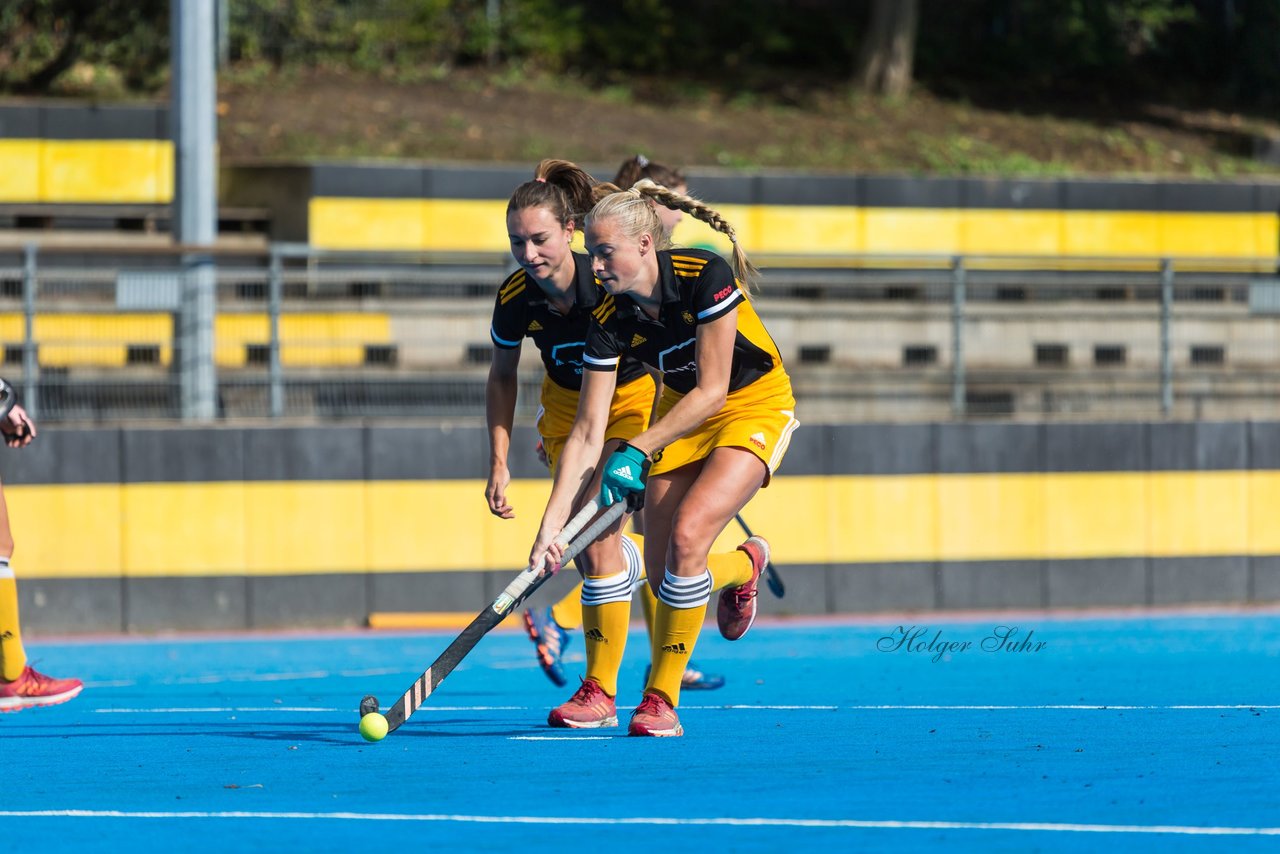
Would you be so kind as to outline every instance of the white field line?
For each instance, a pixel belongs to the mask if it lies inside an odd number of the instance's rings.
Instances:
[[[354,714],[354,710],[348,708],[267,706],[269,707],[184,707],[108,708],[92,709],[96,713],[137,714],[192,714],[290,712],[299,713]],[[420,708],[418,712],[468,712],[491,711],[528,711],[530,707],[520,706],[433,706]]]
[[[693,705],[680,707],[685,711],[985,711],[1214,711],[1232,710],[1239,711],[1278,710],[1280,705],[1270,704],[1220,704],[1122,705],[1045,704],[1037,705],[933,705],[915,704],[834,706],[830,705],[764,705],[731,704],[727,705]],[[266,706],[262,707],[145,707],[92,709],[96,713],[160,714],[247,713],[282,712],[307,713],[348,713],[351,709],[330,707],[303,707]],[[509,705],[486,706],[423,706],[419,712],[459,712],[530,711],[536,707]]]
[[[1280,836],[1280,827],[1093,824],[1042,822],[920,821],[792,818],[780,817],[639,817],[629,818],[607,817],[419,814],[403,813],[199,811],[31,810],[0,810],[0,818],[185,819],[250,819],[465,823],[522,825],[660,826],[758,827],[985,831],[1010,832],[1132,834],[1203,836]]]
[[[1026,711],[1057,710],[1082,711],[1151,710],[1155,711],[1176,710],[1208,711],[1213,710],[1269,710],[1280,709],[1280,704],[1184,704],[1150,705],[1034,704],[1009,705],[897,704],[857,705],[847,706],[819,705],[775,705],[731,704],[733,705],[681,706],[681,710],[713,710],[842,711]]]

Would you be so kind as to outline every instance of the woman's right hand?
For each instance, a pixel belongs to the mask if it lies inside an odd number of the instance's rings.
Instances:
[[[491,469],[485,491],[486,500],[492,514],[504,519],[511,519],[515,517],[514,508],[507,502],[506,491],[511,479],[510,472],[505,463],[495,463]]]
[[[539,570],[542,566],[557,567],[562,563],[565,547],[555,540],[563,528],[563,524],[550,524],[545,518],[530,553],[529,566]]]

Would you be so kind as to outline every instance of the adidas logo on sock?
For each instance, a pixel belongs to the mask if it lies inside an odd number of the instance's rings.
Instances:
[[[663,652],[668,652],[681,655],[687,654],[687,650],[685,644],[682,642],[678,642],[674,644],[665,645],[661,648]]]
[[[612,471],[612,474],[623,478],[632,479],[634,476],[629,465],[624,465]]]
[[[584,633],[585,639],[596,642],[608,643],[608,640],[603,634],[599,628],[592,628]]]

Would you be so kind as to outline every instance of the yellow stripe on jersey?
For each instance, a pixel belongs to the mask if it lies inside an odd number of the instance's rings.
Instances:
[[[593,310],[592,314],[596,321],[602,324],[611,316],[615,313],[616,309],[613,296],[606,293],[600,304]]]
[[[701,258],[694,256],[673,255],[671,257],[673,264],[684,264],[699,267],[705,266],[709,259]]]
[[[684,278],[697,278],[702,274],[708,259],[689,256],[672,255],[673,272],[677,276]]]
[[[519,271],[500,291],[499,296],[500,304],[505,304],[525,290],[527,277],[525,271]]]

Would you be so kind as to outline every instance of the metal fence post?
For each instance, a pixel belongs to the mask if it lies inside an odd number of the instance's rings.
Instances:
[[[278,418],[284,414],[284,398],[279,327],[282,302],[283,259],[279,248],[273,246],[270,253],[268,292],[269,343],[268,360],[269,404],[271,417]]]
[[[1171,320],[1174,292],[1174,265],[1172,259],[1166,258],[1161,260],[1160,346],[1160,370],[1161,414],[1165,417],[1172,415],[1173,403],[1173,378],[1171,332]]]
[[[37,419],[39,412],[37,377],[38,356],[34,328],[36,291],[37,285],[37,245],[28,243],[24,248],[23,297],[24,332],[22,362],[23,366],[23,406],[32,418]]]
[[[964,417],[966,413],[966,382],[964,358],[964,321],[966,274],[963,255],[953,258],[952,273],[952,409],[954,417]]]
[[[216,110],[215,9],[213,0],[170,0],[171,95],[170,106],[174,152],[174,193],[171,205],[173,241],[190,246],[211,246],[217,241],[217,121]],[[216,272],[212,255],[187,254],[182,259],[183,274],[178,340],[181,413],[184,419],[206,421],[217,418],[218,394],[213,335],[216,307]]]

